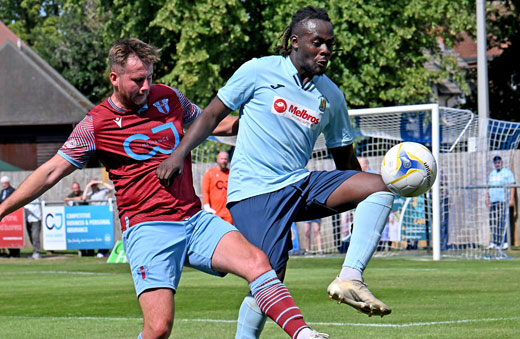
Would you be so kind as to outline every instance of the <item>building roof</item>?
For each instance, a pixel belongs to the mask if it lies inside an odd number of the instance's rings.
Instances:
[[[26,44],[17,36],[4,24],[0,21],[0,46],[4,44],[6,41],[10,41],[15,44],[19,44],[18,43],[22,44],[22,46],[26,46]]]
[[[470,67],[475,67],[477,63],[477,43],[465,32],[461,33],[461,39],[454,47],[454,51],[462,57]],[[491,59],[502,54],[504,48],[507,48],[507,46],[493,47],[487,46],[486,54],[488,59]]]
[[[0,104],[0,126],[25,125],[40,125],[73,124],[81,120],[94,105],[83,95],[2,23],[0,21],[0,90],[2,97]]]

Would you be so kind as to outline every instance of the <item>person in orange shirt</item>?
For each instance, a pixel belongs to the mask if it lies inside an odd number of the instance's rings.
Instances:
[[[203,207],[205,211],[215,214],[231,224],[232,222],[232,218],[230,212],[226,207],[227,199],[227,191],[229,172],[228,164],[229,162],[229,154],[226,152],[220,152],[217,156],[217,166],[211,168],[203,175],[202,182],[202,193]]]

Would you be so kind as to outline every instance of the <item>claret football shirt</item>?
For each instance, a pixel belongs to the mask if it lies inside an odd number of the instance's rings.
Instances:
[[[143,222],[158,221],[181,221],[200,211],[200,200],[195,193],[192,180],[191,157],[186,157],[182,174],[166,187],[160,184],[156,176],[156,170],[159,164],[168,157],[178,144],[183,136],[183,128],[193,122],[201,112],[199,108],[193,104],[179,91],[163,85],[152,85],[147,104],[135,111],[126,111],[116,107],[110,98],[93,108],[75,128],[58,153],[78,168],[82,168],[95,153],[105,166],[116,189],[116,199],[123,231],[130,226]]]

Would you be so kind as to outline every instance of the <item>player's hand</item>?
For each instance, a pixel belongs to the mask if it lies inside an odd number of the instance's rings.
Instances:
[[[160,182],[164,186],[169,186],[178,175],[179,177],[182,173],[184,163],[184,159],[178,159],[179,157],[173,154],[168,158],[160,163],[156,171],[156,175]]]

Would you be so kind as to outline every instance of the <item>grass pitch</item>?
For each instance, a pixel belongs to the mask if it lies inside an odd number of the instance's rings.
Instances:
[[[428,258],[373,258],[365,274],[365,279],[373,293],[393,308],[393,313],[383,318],[362,315],[345,305],[339,305],[327,299],[326,288],[338,272],[344,258],[306,258],[292,257],[285,281],[309,324],[317,330],[328,333],[335,338],[518,338],[520,331],[520,260],[483,261],[445,260],[434,262]],[[0,259],[0,338],[136,338],[142,327],[141,315],[127,264],[106,264],[103,259],[70,256],[46,257],[38,261],[27,259]],[[183,274],[176,299],[176,318],[172,337],[187,338],[234,338],[235,320],[240,303],[248,288],[246,282],[232,275],[221,279],[187,268]],[[288,338],[276,324],[269,320],[261,338]],[[510,253],[519,258],[518,250]]]

